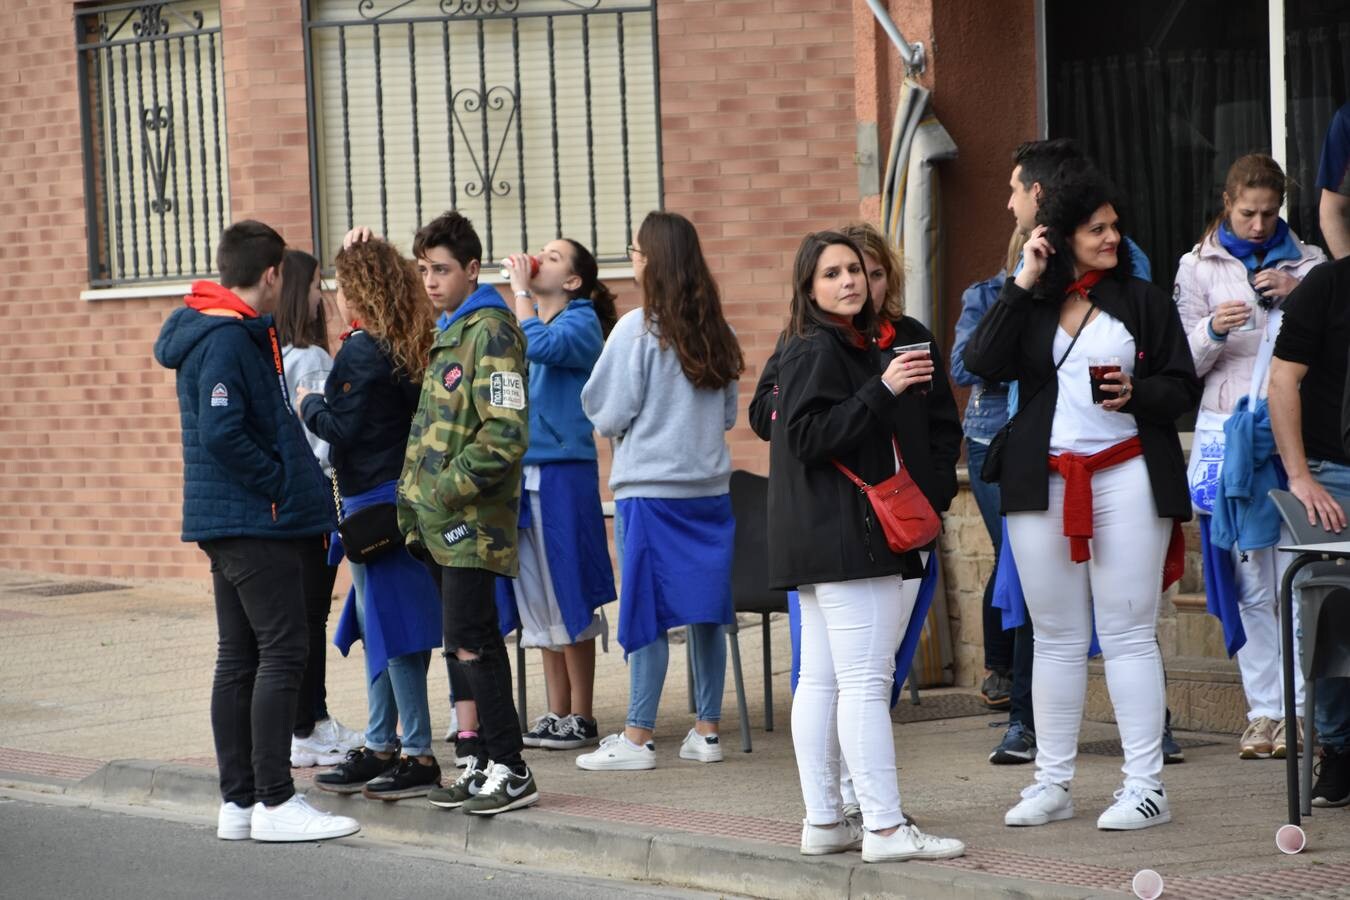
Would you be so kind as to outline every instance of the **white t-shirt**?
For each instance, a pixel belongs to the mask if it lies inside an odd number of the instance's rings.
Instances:
[[[1050,454],[1070,453],[1088,455],[1099,452],[1137,435],[1137,424],[1134,415],[1110,411],[1093,402],[1089,372],[1089,359],[1118,356],[1123,372],[1133,375],[1136,349],[1135,341],[1122,322],[1099,310],[1083,331],[1068,357],[1058,371],[1058,396],[1050,441]],[[1061,325],[1056,331],[1053,347],[1054,360],[1058,361],[1069,347],[1072,337]]]

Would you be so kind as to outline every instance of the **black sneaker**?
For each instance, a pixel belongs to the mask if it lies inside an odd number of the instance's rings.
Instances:
[[[477,795],[465,801],[461,807],[465,813],[477,815],[492,815],[533,805],[538,801],[539,795],[532,773],[527,767],[522,775],[517,774],[505,765],[496,763],[489,768],[485,782]]]
[[[562,718],[551,712],[549,712],[536,719],[531,728],[522,734],[522,742],[527,747],[536,748],[544,746],[543,741],[554,736],[555,730]]]
[[[1314,770],[1318,777],[1311,794],[1311,805],[1320,808],[1342,807],[1350,804],[1350,749],[1340,749],[1325,747],[1323,751],[1323,757]]]
[[[598,725],[596,719],[589,719],[576,715],[570,715],[557,721],[551,734],[544,738],[538,746],[553,750],[572,750],[599,744]]]
[[[1002,765],[1022,764],[1031,762],[1035,759],[1037,752],[1035,734],[1019,722],[1012,722],[1001,742],[988,757],[991,764]]]
[[[430,764],[421,763],[417,757],[403,756],[393,770],[367,782],[362,792],[366,798],[391,801],[426,795],[430,789],[440,785],[441,770],[434,758]]]
[[[399,762],[399,755],[397,751],[389,758],[381,759],[374,751],[364,747],[359,747],[348,752],[346,760],[330,770],[317,774],[314,779],[315,785],[321,790],[344,794],[360,793],[368,782],[396,768]]]
[[[1173,736],[1169,720],[1165,726],[1162,738],[1162,751],[1164,764],[1176,764],[1185,762],[1184,752]]]
[[[981,696],[986,706],[991,709],[1002,710],[1010,707],[1012,681],[1010,675],[1005,671],[991,670],[981,683]]]
[[[462,806],[465,802],[478,794],[487,780],[487,773],[475,761],[471,759],[456,781],[448,787],[438,787],[428,791],[427,798],[432,805],[446,809],[456,809]]]

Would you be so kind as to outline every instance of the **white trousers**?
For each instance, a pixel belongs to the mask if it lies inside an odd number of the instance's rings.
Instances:
[[[1237,585],[1240,594],[1239,605],[1240,616],[1247,640],[1237,656],[1249,713],[1249,721],[1261,716],[1282,721],[1284,714],[1281,643],[1277,599],[1283,574],[1292,560],[1292,555],[1278,553],[1274,548],[1246,551],[1247,562],[1242,561],[1243,554],[1236,547],[1232,551]],[[1301,668],[1295,661],[1295,686],[1297,707],[1301,712],[1304,702],[1304,683]],[[1291,543],[1288,533],[1282,529],[1282,544]],[[1295,633],[1299,625],[1295,603]]]
[[[1103,653],[1107,686],[1116,715],[1124,756],[1125,785],[1158,790],[1163,763],[1161,742],[1166,706],[1163,668],[1156,632],[1163,563],[1172,528],[1171,520],[1159,518],[1144,460],[1139,457],[1093,474],[1093,535],[1089,562],[1072,563],[1068,538],[1063,533],[1064,478],[1052,472],[1049,476],[1049,510],[1008,514],[1009,537],[1021,580],[1034,632],[1033,696],[1037,749],[1037,782],[1068,785],[1073,777],[1087,682],[1087,656],[1094,624]]]
[[[897,576],[801,586],[801,659],[799,680],[792,707],[792,736],[808,823],[825,826],[841,820],[841,758],[846,761],[867,829],[875,831],[893,827],[903,822],[895,761],[895,752],[889,706],[897,649],[915,606],[920,579],[903,580]]]

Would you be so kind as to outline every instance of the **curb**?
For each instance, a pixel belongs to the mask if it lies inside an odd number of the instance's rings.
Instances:
[[[924,863],[865,864],[854,854],[806,858],[791,847],[615,823],[535,809],[494,817],[472,817],[413,801],[385,803],[313,790],[306,793],[326,810],[358,818],[364,835],[431,849],[452,851],[497,862],[552,867],[578,875],[654,882],[700,890],[785,900],[815,900],[819,898],[920,898],[936,900],[1021,900],[1034,897],[1073,900],[1114,896],[1097,890],[947,868]],[[133,759],[112,761],[66,790],[70,796],[118,802],[184,807],[214,815],[220,804],[216,772],[200,767]]]

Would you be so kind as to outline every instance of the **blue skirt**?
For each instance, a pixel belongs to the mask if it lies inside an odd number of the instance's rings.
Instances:
[[[729,493],[716,496],[682,499],[630,498],[616,501],[624,530],[618,640],[626,655],[654,641],[672,627],[697,623],[730,624],[735,620],[731,581],[735,522]]]

